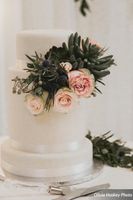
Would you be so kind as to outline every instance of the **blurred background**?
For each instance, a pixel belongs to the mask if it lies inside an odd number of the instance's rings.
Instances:
[[[80,13],[78,3],[74,4],[74,0],[0,0],[0,135],[8,134],[6,119],[6,97],[5,99],[6,89],[5,85],[8,84],[6,80],[7,68],[15,65],[16,49],[15,41],[16,39],[16,33],[25,29],[68,29],[79,32],[82,36],[91,38],[97,41],[102,46],[109,48],[108,52],[114,55],[117,65],[111,69],[111,75],[105,79],[106,86],[99,86],[103,93],[103,95],[99,94],[94,98],[89,99],[90,103],[90,107],[87,108],[90,116],[88,122],[88,127],[92,132],[94,134],[106,133],[109,129],[118,137],[122,138],[125,140],[133,140],[133,65],[133,0],[87,0],[90,2],[91,12],[88,13],[87,17],[83,17]]]

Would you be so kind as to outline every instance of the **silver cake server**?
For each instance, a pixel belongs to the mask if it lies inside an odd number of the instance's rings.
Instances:
[[[110,186],[110,184],[108,183],[104,184],[103,184],[95,186],[88,188],[83,188],[77,189],[73,191],[73,190],[65,192],[65,190],[64,192],[62,188],[62,195],[65,195],[60,197],[59,197],[53,200],[71,200],[81,197],[92,194],[93,193],[100,191],[104,189],[108,189]]]
[[[48,194],[49,193],[53,195],[66,195],[72,192],[71,187],[67,186],[68,187],[61,187],[53,186],[49,186],[48,190]]]

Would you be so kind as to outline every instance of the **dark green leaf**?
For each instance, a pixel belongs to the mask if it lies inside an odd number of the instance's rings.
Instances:
[[[113,134],[110,133],[110,131],[105,134],[98,136],[93,137],[89,131],[88,135],[86,137],[90,140],[92,141],[93,145],[93,157],[96,159],[100,160],[105,164],[109,165],[113,167],[118,167],[116,166],[127,168],[131,168],[133,171],[133,149],[131,149],[125,146],[125,144],[120,140],[114,140],[110,141],[109,139],[113,137]]]
[[[72,45],[73,47],[74,38],[73,34],[71,34],[68,41],[68,46],[70,49]]]

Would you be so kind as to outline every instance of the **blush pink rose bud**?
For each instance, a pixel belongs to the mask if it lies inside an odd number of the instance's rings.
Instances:
[[[41,114],[44,110],[44,101],[42,97],[37,96],[30,94],[28,94],[25,99],[26,105],[26,106],[31,113],[31,114],[36,115],[37,115]]]
[[[56,94],[55,93],[54,104],[54,110],[58,112],[67,113],[75,106],[77,99],[76,95],[70,90],[68,88],[64,88],[59,90],[58,90]]]
[[[69,81],[69,85],[72,90],[80,97],[87,97],[91,96],[91,95],[93,92],[95,88],[95,84],[94,77],[89,71],[90,70],[84,69],[80,69],[82,70],[75,70],[68,73]]]
[[[96,40],[91,39],[90,38],[89,42],[91,45],[95,45],[100,48],[102,47],[95,41]]]
[[[59,64],[62,66],[60,67],[63,67],[68,73],[72,68],[72,67],[71,63],[67,62],[63,62]]]

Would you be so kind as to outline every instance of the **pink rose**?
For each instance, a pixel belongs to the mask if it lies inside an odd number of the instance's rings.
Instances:
[[[91,74],[90,74],[89,70],[85,69],[80,69],[82,70],[75,70],[68,73],[69,81],[70,88],[80,97],[89,97],[92,93],[93,92],[95,87],[94,80],[94,76]]]
[[[59,64],[68,72],[72,69],[72,67],[71,63],[67,62],[63,62]]]
[[[95,40],[91,39],[90,38],[89,42],[91,45],[95,45],[100,48],[102,48],[100,46]]]
[[[42,97],[37,96],[30,94],[28,94],[25,99],[26,105],[29,111],[34,115],[38,115],[44,111],[44,101]]]
[[[75,105],[77,99],[75,94],[70,90],[68,88],[64,88],[59,90],[58,90],[56,94],[55,93],[54,104],[54,110],[58,112],[68,113],[74,106],[74,103]]]

